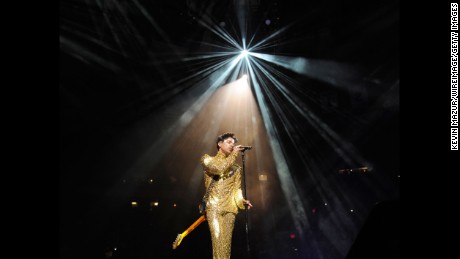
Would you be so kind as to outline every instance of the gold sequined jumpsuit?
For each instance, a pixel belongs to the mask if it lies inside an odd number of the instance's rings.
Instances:
[[[230,259],[232,237],[236,214],[238,213],[238,209],[244,209],[243,198],[241,187],[241,167],[235,161],[240,152],[233,152],[227,156],[219,150],[216,156],[212,157],[206,154],[200,159],[204,170],[204,177],[205,187],[208,188],[213,176],[219,175],[219,180],[215,181],[209,192],[206,208],[206,216],[211,234],[213,255],[213,259]]]

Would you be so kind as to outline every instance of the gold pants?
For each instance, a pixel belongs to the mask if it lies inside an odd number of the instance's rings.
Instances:
[[[226,212],[222,212],[211,210],[206,212],[206,216],[211,234],[213,255],[213,259],[229,259],[231,254],[232,237],[235,220],[236,215],[234,213]]]

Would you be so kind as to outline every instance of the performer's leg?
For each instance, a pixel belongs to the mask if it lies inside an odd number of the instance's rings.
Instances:
[[[212,242],[213,254],[213,259],[229,259],[231,252],[231,244],[234,225],[235,219],[235,214],[226,212],[220,213],[216,211],[207,211],[207,219],[210,230]]]

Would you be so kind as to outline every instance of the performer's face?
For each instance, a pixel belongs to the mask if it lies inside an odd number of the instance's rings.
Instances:
[[[229,137],[221,142],[219,142],[219,146],[221,151],[227,155],[231,153],[233,150],[233,146],[234,148],[235,143],[233,138]]]

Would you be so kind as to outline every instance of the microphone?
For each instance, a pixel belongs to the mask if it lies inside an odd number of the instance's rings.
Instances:
[[[247,150],[251,150],[252,148],[252,146],[242,146],[240,147],[244,149],[240,151],[242,151],[242,152]]]

